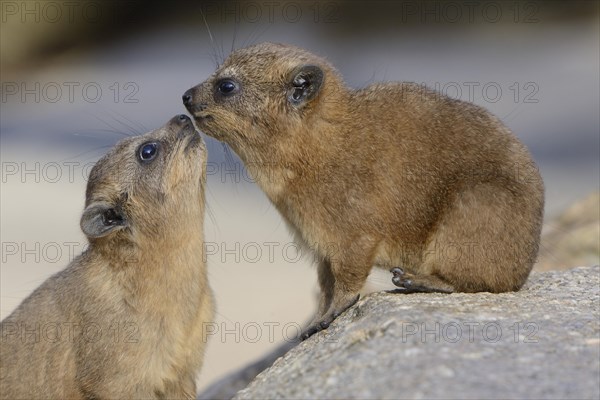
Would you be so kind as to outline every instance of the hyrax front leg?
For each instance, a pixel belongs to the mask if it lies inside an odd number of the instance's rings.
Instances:
[[[363,286],[367,278],[372,265],[364,262],[360,264],[356,263],[351,263],[334,260],[321,261],[318,268],[319,282],[321,290],[318,314],[303,334],[301,339],[306,339],[315,333],[327,328],[333,320],[346,310],[357,302],[359,298],[359,291]]]
[[[318,281],[320,289],[319,303],[317,313],[315,320],[325,315],[331,305],[333,297],[335,279],[331,267],[331,262],[327,259],[322,259],[317,267],[318,277]]]
[[[405,272],[402,268],[397,267],[390,270],[393,276],[391,281],[397,286],[404,289],[403,292],[407,293],[424,292],[431,292],[450,293],[454,292],[453,286],[439,278],[432,275],[419,274],[417,275]]]

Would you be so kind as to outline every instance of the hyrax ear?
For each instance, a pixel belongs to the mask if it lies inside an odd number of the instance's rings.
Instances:
[[[324,72],[320,67],[313,65],[301,65],[292,72],[287,93],[288,101],[297,107],[307,103],[317,95],[321,87],[324,80]]]
[[[80,226],[83,232],[90,238],[99,238],[107,235],[114,231],[121,229],[129,225],[120,207],[106,202],[96,202],[91,204],[85,209],[80,222]]]

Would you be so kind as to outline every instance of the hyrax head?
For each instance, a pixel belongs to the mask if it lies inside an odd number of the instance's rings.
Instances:
[[[186,91],[182,96],[184,104],[195,120],[198,127],[207,134],[228,143],[236,150],[252,147],[268,146],[281,135],[291,135],[298,130],[306,127],[307,122],[323,102],[323,97],[336,86],[337,75],[334,69],[324,60],[304,50],[292,46],[269,43],[263,43],[252,47],[236,50],[225,61],[206,81]]]
[[[80,221],[81,228],[91,242],[117,237],[130,243],[138,233],[147,236],[154,236],[165,234],[169,227],[175,227],[188,218],[202,218],[196,214],[203,212],[206,153],[206,147],[200,135],[195,129],[190,118],[185,115],[177,115],[162,127],[142,135],[128,138],[121,141],[96,163],[90,172],[86,193],[86,207]]]

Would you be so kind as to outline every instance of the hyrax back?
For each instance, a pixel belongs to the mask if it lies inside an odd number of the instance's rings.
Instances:
[[[544,191],[541,177],[527,150],[499,120],[481,107],[452,99],[411,83],[379,83],[357,91],[347,88],[336,70],[325,60],[294,46],[267,43],[235,51],[210,78],[183,94],[184,103],[200,128],[208,134],[229,144],[238,154],[300,240],[315,251],[322,259],[318,269],[322,294],[318,314],[306,335],[328,326],[333,319],[355,301],[373,265],[389,268],[394,274],[393,282],[409,291],[483,291],[498,292],[518,290],[525,281],[536,258],[543,215]]]
[[[195,398],[195,379],[202,363],[204,347],[203,326],[212,320],[212,295],[207,281],[203,253],[204,188],[206,152],[204,144],[189,118],[183,115],[174,118],[158,130],[122,141],[94,166],[90,174],[81,226],[89,241],[89,247],[64,270],[48,279],[9,316],[1,323],[0,366],[0,394],[5,399],[104,399]]]

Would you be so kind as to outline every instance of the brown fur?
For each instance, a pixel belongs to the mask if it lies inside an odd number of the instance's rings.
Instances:
[[[318,270],[322,296],[318,314],[306,335],[326,327],[341,312],[354,302],[373,265],[391,268],[401,266],[404,270],[395,270],[395,283],[408,291],[475,292],[480,291],[501,292],[518,290],[526,280],[536,258],[543,215],[544,193],[542,180],[527,150],[499,120],[481,107],[449,98],[412,83],[381,82],[359,90],[348,89],[335,69],[324,59],[294,46],[266,43],[235,51],[211,77],[184,94],[184,102],[202,131],[229,144],[237,153],[300,240],[322,258]],[[224,78],[236,80],[239,91],[225,97],[217,89]],[[292,101],[292,93],[306,94],[299,102]],[[322,80],[314,73],[315,67],[322,72]]]
[[[208,285],[203,257],[203,227],[206,148],[188,117],[178,116],[156,131],[123,140],[94,166],[90,174],[86,197],[86,210],[82,218],[82,228],[89,238],[89,247],[64,270],[51,277],[30,295],[2,324],[0,393],[2,398],[107,399],[194,398],[196,393],[195,379],[202,363],[204,348],[203,325],[212,321],[213,311],[212,293]],[[105,221],[92,218],[98,207],[114,208],[124,219],[119,224],[106,226]],[[153,161],[145,164],[138,159],[140,145],[150,141],[159,142],[159,150]],[[98,227],[109,232],[95,232]]]

